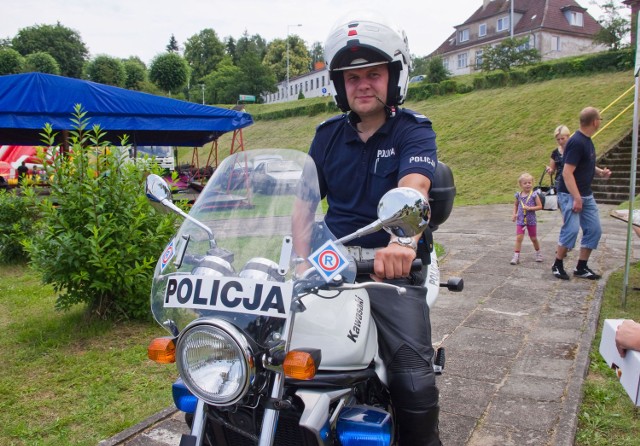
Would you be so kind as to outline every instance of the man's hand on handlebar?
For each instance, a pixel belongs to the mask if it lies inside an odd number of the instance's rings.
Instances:
[[[409,247],[403,246],[396,244],[390,244],[390,245],[377,251],[375,256],[374,265],[374,275],[371,276],[373,280],[380,281],[384,279],[395,279],[409,276],[413,260],[416,258],[416,252]]]

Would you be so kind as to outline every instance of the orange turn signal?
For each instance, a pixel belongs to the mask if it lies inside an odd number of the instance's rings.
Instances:
[[[160,337],[151,341],[148,348],[148,358],[155,362],[163,364],[175,363],[175,349],[176,349],[173,337]]]
[[[285,375],[291,378],[302,380],[307,380],[312,379],[315,375],[317,370],[317,366],[312,356],[309,352],[301,351],[295,351],[295,350],[287,353],[283,366]]]

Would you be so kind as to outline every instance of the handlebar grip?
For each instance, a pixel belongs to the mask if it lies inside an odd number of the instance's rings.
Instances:
[[[369,259],[371,260],[356,261],[357,274],[374,274],[374,259]],[[413,260],[410,271],[413,272],[422,270],[423,265],[422,261],[417,258]]]

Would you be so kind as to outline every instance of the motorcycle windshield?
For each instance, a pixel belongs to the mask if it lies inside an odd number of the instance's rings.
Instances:
[[[331,281],[338,273],[343,281],[355,281],[355,265],[342,245],[336,243],[335,238],[322,223],[323,217],[315,165],[305,152],[287,149],[261,149],[234,153],[221,163],[203,189],[177,233],[169,243],[156,265],[151,296],[151,305],[154,318],[175,336],[192,321],[202,317],[220,317],[242,328],[285,323],[283,318],[291,311],[291,300]],[[286,295],[283,304],[265,301],[273,298],[273,293]],[[273,316],[273,308],[279,305],[286,314]]]

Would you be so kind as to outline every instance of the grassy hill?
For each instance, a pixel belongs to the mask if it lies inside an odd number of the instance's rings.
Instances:
[[[454,173],[458,193],[456,204],[509,203],[517,186],[517,178],[521,172],[528,171],[537,179],[548,162],[550,153],[555,146],[553,131],[559,124],[566,124],[572,132],[578,128],[578,115],[581,109],[590,105],[603,110],[634,85],[633,73],[629,71],[560,79],[506,88],[474,91],[470,93],[434,97],[418,102],[406,102],[404,106],[424,114],[430,118],[438,136],[439,158],[450,166]],[[325,114],[309,117],[297,117],[278,120],[260,121],[242,131],[245,149],[283,147],[307,150],[313,137],[316,125],[333,114]],[[634,101],[632,91],[603,113],[603,126],[610,125],[593,138],[599,155],[605,152],[632,128],[633,106],[615,122],[610,121]],[[299,100],[286,104],[260,105],[247,105],[246,110],[255,116],[286,107],[298,107],[302,104],[328,100],[325,98]],[[229,151],[231,135],[224,135],[219,142],[219,159],[223,159]],[[201,150],[200,158],[206,160],[206,150]]]

